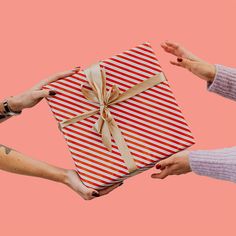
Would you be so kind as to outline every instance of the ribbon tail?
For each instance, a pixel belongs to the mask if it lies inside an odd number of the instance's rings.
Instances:
[[[133,157],[132,154],[131,154],[122,134],[121,131],[115,121],[113,117],[112,120],[110,122],[109,128],[110,132],[116,143],[127,168],[129,172],[130,173],[131,173],[138,169],[135,162]]]
[[[100,134],[101,134],[102,129],[103,127],[104,121],[100,115],[98,119],[96,122],[93,126],[93,130]]]
[[[101,135],[102,135],[102,139],[103,143],[107,148],[110,151],[112,151],[112,144],[111,137],[112,139],[111,134],[109,128],[108,122],[106,121],[104,121],[103,127]]]
[[[102,141],[105,147],[110,151],[112,150],[111,134],[110,133],[109,129],[108,122],[105,120],[100,116],[96,123],[94,124],[93,128],[96,132],[100,134],[102,138]]]
[[[69,119],[64,120],[59,123],[59,128],[61,129],[69,125],[78,122],[76,121],[80,121],[89,117],[99,112],[99,109],[94,109],[96,110],[91,110],[78,115],[73,117]]]

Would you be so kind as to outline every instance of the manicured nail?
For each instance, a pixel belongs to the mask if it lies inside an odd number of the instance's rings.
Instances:
[[[50,96],[52,96],[56,95],[56,92],[52,90],[50,90],[49,93]]]
[[[123,183],[122,181],[119,185],[119,186],[123,185]]]
[[[92,196],[97,197],[101,196],[96,192],[94,192],[93,191]]]
[[[157,164],[156,167],[156,169],[161,169],[161,165],[159,164]]]
[[[182,62],[184,60],[181,58],[177,58],[178,63],[179,62]]]
[[[79,66],[77,68],[76,66],[73,70],[73,71],[77,71],[82,67]]]

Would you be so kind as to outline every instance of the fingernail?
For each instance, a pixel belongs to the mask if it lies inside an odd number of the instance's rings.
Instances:
[[[101,196],[96,192],[94,192],[93,191],[92,196],[97,197]]]
[[[80,66],[76,67],[71,71],[78,71],[80,68]]]
[[[184,60],[181,58],[177,58],[178,63],[179,62],[182,62]]]
[[[161,165],[159,164],[157,164],[156,167],[156,169],[161,169]]]
[[[56,95],[56,92],[52,90],[50,90],[49,93],[50,96],[52,96]]]
[[[119,186],[123,185],[123,183],[122,181],[119,185]]]

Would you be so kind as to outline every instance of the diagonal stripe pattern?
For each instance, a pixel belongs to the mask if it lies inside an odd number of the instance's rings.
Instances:
[[[75,163],[76,169],[85,185],[98,190],[114,184],[134,175],[153,167],[160,159],[167,157],[194,144],[194,139],[169,86],[168,81],[164,81],[158,85],[138,95],[118,104],[110,106],[109,109],[121,130],[130,151],[133,156],[138,169],[136,173],[129,174],[127,169],[116,145],[113,140],[111,153],[102,144],[101,137],[91,128],[98,118],[97,114],[81,121],[63,128],[62,132]],[[101,61],[101,66],[105,69],[107,78],[107,88],[116,83],[122,92],[143,81],[163,71],[162,70],[155,54],[149,43],[145,43],[141,45],[105,60]],[[83,83],[85,88],[90,89],[86,79],[85,75],[82,71],[74,75],[49,84],[44,88],[57,90],[57,96],[47,98],[48,103],[54,115],[55,119],[59,122],[63,120],[92,109],[97,108],[97,105],[90,102],[84,97],[81,91],[81,86]]]

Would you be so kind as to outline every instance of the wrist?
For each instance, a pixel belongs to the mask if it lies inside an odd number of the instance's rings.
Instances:
[[[60,178],[59,182],[60,182],[68,186],[69,186],[69,170],[65,169],[62,169],[61,172]]]
[[[209,64],[208,66],[209,68],[207,77],[207,81],[209,82],[213,82],[214,79],[216,74],[216,68],[214,64]]]
[[[192,172],[191,166],[190,163],[190,155],[189,157],[190,153],[189,150],[186,157],[187,161],[187,164],[186,162],[187,168],[187,172]]]
[[[16,97],[17,96],[13,96],[7,99],[9,107],[13,112],[19,112],[23,110],[24,109],[23,104],[20,98]]]

